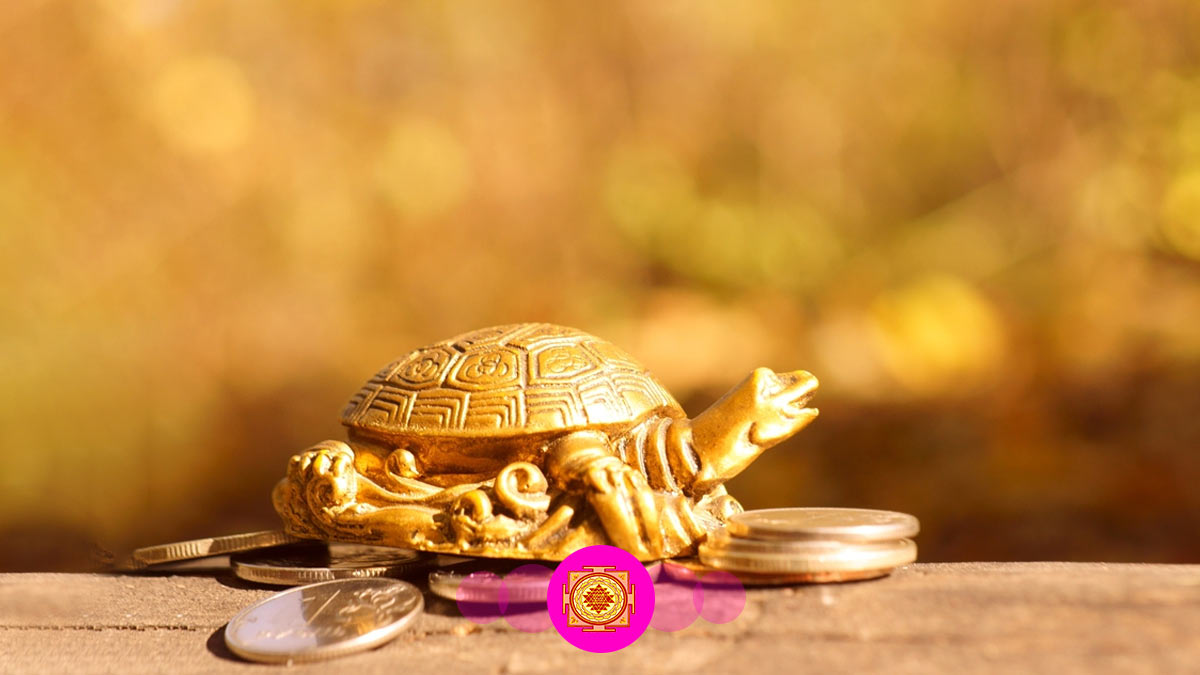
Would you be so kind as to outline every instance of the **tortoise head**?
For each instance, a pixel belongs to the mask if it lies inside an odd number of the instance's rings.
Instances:
[[[810,373],[802,370],[780,373],[776,373],[767,368],[757,368],[736,390],[745,399],[744,414],[753,421],[748,430],[750,443],[766,448],[775,445],[801,430],[817,417],[818,409],[806,407],[818,387],[818,379]]]
[[[697,494],[703,494],[739,473],[764,451],[798,432],[816,418],[818,410],[806,406],[818,386],[817,378],[804,370],[777,373],[767,368],[757,368],[743,381],[691,422],[695,449],[700,458],[701,467],[696,482]]]

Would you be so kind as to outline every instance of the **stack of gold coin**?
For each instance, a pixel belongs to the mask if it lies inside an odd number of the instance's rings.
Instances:
[[[826,582],[855,580],[885,576],[895,568],[916,561],[917,549],[911,538],[920,530],[918,520],[911,515],[887,511],[841,508],[784,508],[751,511],[733,515],[725,527],[712,533],[699,548],[699,560],[706,566],[730,572],[756,583]]]

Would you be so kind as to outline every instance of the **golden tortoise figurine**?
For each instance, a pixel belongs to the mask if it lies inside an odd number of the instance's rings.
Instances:
[[[806,405],[819,383],[805,370],[778,374],[760,367],[693,421],[647,369],[611,343],[575,329],[546,324],[514,324],[475,331],[414,351],[380,370],[349,402],[342,415],[349,441],[325,441],[291,458],[286,478],[273,490],[274,505],[289,532],[301,537],[384,544],[432,551],[493,557],[560,560],[581,547],[597,544],[617,545],[645,561],[685,554],[741,506],[722,487],[766,449],[795,434],[818,415]]]

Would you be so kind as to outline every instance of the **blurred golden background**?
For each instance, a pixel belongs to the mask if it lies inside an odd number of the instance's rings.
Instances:
[[[534,320],[569,324],[613,340],[646,363],[694,415],[757,365],[810,369],[822,379],[820,420],[730,484],[746,506],[841,505],[908,510],[923,519],[922,559],[1200,561],[1200,42],[1200,5],[1187,1],[1020,0],[983,6],[949,0],[545,3],[232,2],[27,0],[0,8],[0,569],[84,568],[92,551],[278,526],[267,497],[291,453],[338,434],[342,404],[377,367],[414,347],[489,324]]]

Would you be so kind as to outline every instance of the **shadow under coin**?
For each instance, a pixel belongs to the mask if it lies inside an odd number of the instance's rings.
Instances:
[[[444,598],[434,593],[426,588],[422,588],[422,594],[425,600],[425,614],[455,618],[461,618],[462,614],[459,610],[455,601]]]
[[[210,635],[206,643],[206,647],[209,652],[220,659],[244,664],[248,662],[234,654],[228,647],[224,639],[224,635],[227,624],[220,627]]]
[[[241,579],[231,573],[215,576],[217,583],[229,588],[239,590],[247,590],[270,591],[278,592],[287,590],[293,586],[290,586],[262,584]]]

